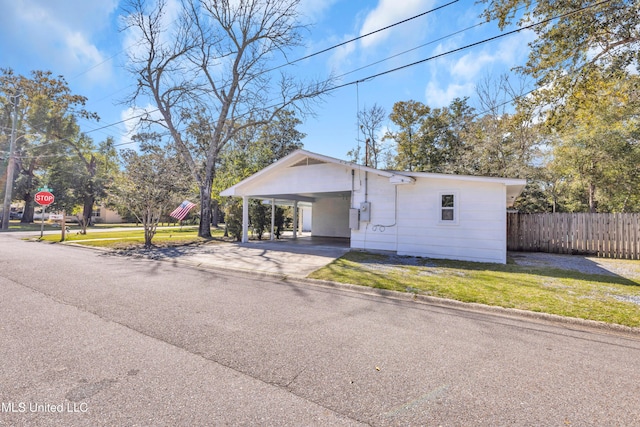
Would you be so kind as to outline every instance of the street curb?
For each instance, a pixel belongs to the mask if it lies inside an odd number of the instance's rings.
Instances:
[[[364,295],[377,296],[397,300],[472,311],[508,317],[515,317],[541,321],[554,324],[569,325],[606,332],[632,335],[640,337],[640,328],[629,327],[622,325],[545,313],[461,301],[418,294],[369,287],[362,285],[344,283],[256,270],[244,270],[217,266],[213,267],[201,262],[194,262],[172,258],[155,258],[142,255],[130,258],[176,263],[209,272],[213,271],[229,273],[238,273],[249,276],[266,279],[271,279],[288,282],[297,282],[315,286],[352,292]],[[88,249],[118,255],[116,251],[99,247],[94,247],[71,243],[62,243],[66,245]]]
[[[298,276],[286,275],[262,271],[250,270],[241,270],[223,267],[208,267],[204,264],[165,258],[164,261],[176,261],[181,264],[208,271],[223,271],[231,273],[240,273],[260,278],[269,278],[287,282],[296,282],[315,286],[352,292],[364,295],[377,296],[391,299],[465,310],[486,313],[508,317],[516,317],[542,321],[555,324],[570,325],[614,333],[622,333],[640,336],[640,329],[617,324],[612,324],[604,322],[563,316],[552,314],[475,303],[471,303],[455,300],[411,293],[369,287],[362,285],[343,283]]]
[[[450,299],[397,291],[367,287],[362,285],[349,284],[315,279],[305,278],[300,279],[296,278],[295,281],[307,283],[313,285],[344,290],[375,296],[380,296],[392,299],[419,303],[443,307],[460,309],[503,316],[524,318],[559,324],[576,326],[603,331],[628,334],[640,336],[640,328],[635,328],[622,325],[584,319],[562,316],[553,314],[487,305],[479,303],[465,302]]]

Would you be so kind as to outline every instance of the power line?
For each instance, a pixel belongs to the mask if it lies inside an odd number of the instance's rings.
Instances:
[[[460,0],[453,0],[453,1],[429,10],[419,14],[395,23],[371,32],[351,39],[346,41],[305,56],[267,71],[272,71],[283,67],[289,65],[302,61],[329,51],[353,42],[397,26],[439,10],[449,6],[459,1]]]
[[[327,52],[356,41],[408,22],[452,5],[458,2],[460,0],[454,0],[439,6],[413,16],[384,27],[365,34],[320,50],[308,55],[299,58],[292,61],[289,61],[280,65],[263,71],[257,74],[260,75],[265,74],[279,69],[291,65]],[[219,89],[224,89],[228,85],[224,85]]]
[[[488,22],[484,21],[479,23],[438,38],[428,42],[407,50],[398,53],[380,60],[374,62],[337,76],[337,79],[354,73],[389,60],[403,55],[422,48],[426,46],[430,45],[449,38],[469,30],[483,25]]]
[[[609,2],[612,0],[605,0],[598,3],[593,4],[553,17],[501,34],[491,37],[454,49],[417,61],[363,78],[355,80],[326,89],[317,93],[319,95],[337,90],[348,86],[355,85],[372,80],[378,77],[398,71],[458,52],[505,37],[542,25],[546,24],[552,21],[563,18]],[[280,104],[273,104],[262,109],[266,111],[278,106]],[[249,112],[239,116],[240,117],[249,113]]]
[[[70,78],[73,79],[77,79],[77,78],[102,65],[110,61],[117,56],[128,51],[128,50],[141,44],[141,41],[139,41],[119,51],[111,56],[96,64],[90,67],[78,74]]]
[[[609,2],[612,0],[605,0],[598,3],[585,6],[581,8],[522,27],[457,48],[435,55],[398,67],[378,73],[366,77],[328,88],[318,92],[314,95],[319,95],[337,90],[352,85],[372,80],[372,79],[408,68],[439,58],[449,55],[505,37],[542,25],[546,24],[552,21],[563,18]],[[156,108],[114,123],[84,132],[86,134],[90,133],[132,120],[139,118],[145,115],[160,111]],[[268,111],[281,104],[272,104],[261,109],[263,111]],[[255,112],[255,111],[238,114],[237,119]]]
[[[532,24],[476,42],[429,57],[421,60],[372,75],[363,79],[337,86],[330,90],[333,90],[360,82],[368,81],[380,76],[388,74],[433,60],[445,56],[483,44],[539,26],[558,19],[561,19],[585,10],[612,1],[610,0],[604,0],[602,2],[586,6],[576,10]]]
[[[460,0],[454,0],[439,6],[413,16],[376,30],[337,44],[297,59],[282,64],[276,67],[260,72],[260,75],[285,67],[335,49],[342,46],[389,29],[408,22],[447,7],[458,2]],[[150,114],[159,111],[159,108],[148,111],[139,115],[130,117],[126,119],[83,132],[86,134],[98,131],[121,124],[128,121],[142,117],[146,114]],[[80,76],[113,58],[126,50],[122,50],[109,58],[77,75],[73,77],[76,78]],[[131,46],[139,45],[142,42],[140,41]],[[124,88],[130,87],[133,85],[129,85]],[[225,85],[220,88],[224,89]],[[202,95],[194,95],[199,97]],[[106,99],[107,97],[101,98]]]

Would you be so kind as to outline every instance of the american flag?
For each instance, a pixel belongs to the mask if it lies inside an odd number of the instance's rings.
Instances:
[[[195,204],[186,200],[185,200],[172,212],[168,215],[181,221],[182,220],[184,219],[192,208],[195,207]]]

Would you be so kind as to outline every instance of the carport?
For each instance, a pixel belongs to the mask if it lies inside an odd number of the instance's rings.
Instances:
[[[290,206],[293,211],[293,233],[289,233],[287,240],[300,240],[299,245],[312,244],[326,244],[331,243],[331,239],[338,241],[347,241],[347,247],[349,238],[348,217],[351,198],[349,192],[318,193],[311,192],[302,194],[255,194],[243,195],[242,243],[248,242],[249,230],[249,200],[256,199],[271,206],[270,241],[275,239],[275,206]],[[302,236],[301,224],[301,209],[305,215],[311,215],[311,232]]]
[[[221,192],[221,196],[241,197],[243,201],[243,219],[242,242],[247,242],[249,235],[249,200],[258,199],[272,205],[271,238],[274,236],[273,227],[275,216],[275,205],[288,205],[293,207],[293,239],[299,238],[298,221],[298,207],[310,205],[312,218],[311,223],[311,244],[318,237],[327,238],[350,239],[351,235],[349,216],[353,198],[353,192],[360,190],[364,170],[379,173],[384,172],[303,150],[298,150],[233,186]]]

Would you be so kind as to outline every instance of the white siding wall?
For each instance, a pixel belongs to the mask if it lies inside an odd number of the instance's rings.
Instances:
[[[350,237],[350,231],[348,221],[348,215],[350,204],[350,199],[338,197],[336,198],[324,198],[316,200],[313,204],[311,212],[312,213],[311,228],[312,236],[329,237]]]
[[[274,190],[273,182],[277,182],[277,192],[280,194],[288,194],[318,192],[330,192],[350,190],[352,185],[352,181],[351,168],[345,166],[333,164],[313,164],[315,165],[289,167],[273,171],[258,180],[244,190],[246,194],[261,194],[265,195],[272,194]]]
[[[341,164],[325,163],[276,169],[267,173],[242,190],[246,194],[292,194],[303,194],[353,191],[353,204],[346,198],[319,198],[312,206],[312,234],[318,236],[351,237],[351,247],[356,249],[393,251],[405,255],[502,263],[506,263],[506,189],[505,184],[452,178],[419,177],[414,184],[392,185],[387,178],[357,170],[352,178],[352,168]],[[358,230],[349,230],[348,213],[350,207],[359,207],[364,200],[371,202],[371,221],[361,222]],[[454,224],[440,221],[441,209],[441,194],[448,192],[455,194],[457,220]]]
[[[369,173],[366,180],[367,194],[366,199],[371,203],[370,222],[360,222],[359,230],[352,230],[351,237],[351,248],[362,249],[396,251],[397,247],[396,239],[398,230],[396,225],[395,186],[390,184],[388,178]],[[365,174],[361,172],[359,190],[354,192],[354,207],[359,207],[361,202],[365,201]]]
[[[384,178],[370,176],[369,182],[368,199],[371,203],[371,223],[360,223],[360,229],[351,232],[351,244],[353,248],[397,251],[399,255],[409,255],[426,257],[502,263],[506,263],[506,187],[500,183],[475,182],[418,178],[415,184],[399,185],[397,197],[398,202],[397,223],[395,227],[380,227],[376,225],[391,225],[395,223],[394,214],[394,187]],[[457,221],[450,223],[440,221],[441,195],[444,193],[455,194]],[[355,193],[355,207],[364,199],[363,190]]]
[[[301,231],[308,232],[312,231],[312,208],[310,207],[303,207],[299,210],[299,214],[301,218]]]

